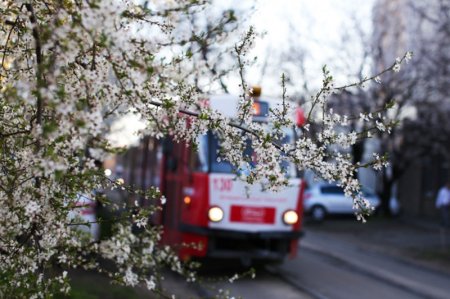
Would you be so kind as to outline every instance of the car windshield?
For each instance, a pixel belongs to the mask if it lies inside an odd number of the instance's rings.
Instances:
[[[345,193],[342,187],[340,187],[336,185],[327,185],[325,186],[321,186],[320,189],[321,193],[324,194],[335,194],[344,195]],[[367,188],[363,187],[362,186],[361,190],[364,196],[369,197],[376,195],[374,193],[374,192]]]
[[[319,189],[321,189],[321,193],[326,194],[340,194],[344,195],[344,191],[341,187],[333,185],[328,185],[330,186],[323,186]]]

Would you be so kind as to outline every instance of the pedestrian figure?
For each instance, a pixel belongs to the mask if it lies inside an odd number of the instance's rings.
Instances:
[[[446,228],[450,227],[450,210],[450,181],[448,181],[439,191],[436,200],[436,208],[440,210],[441,218],[441,225]]]

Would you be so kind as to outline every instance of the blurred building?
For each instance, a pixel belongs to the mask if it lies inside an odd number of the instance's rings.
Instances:
[[[375,96],[375,101],[384,101],[394,97],[399,103],[394,110],[401,122],[394,135],[388,140],[382,140],[383,150],[388,151],[393,161],[389,176],[396,171],[401,176],[396,185],[397,195],[406,214],[413,215],[435,216],[437,212],[433,205],[438,188],[450,177],[449,173],[450,99],[450,0],[430,0],[426,1],[404,0],[376,0],[373,11],[373,63],[376,72],[390,67],[397,57],[402,57],[406,51],[414,51],[414,57],[411,63],[402,69],[400,73],[382,77],[384,87],[380,87]]]

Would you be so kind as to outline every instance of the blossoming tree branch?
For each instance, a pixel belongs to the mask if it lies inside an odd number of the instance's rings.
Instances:
[[[378,155],[368,165],[353,165],[351,157],[345,151],[359,139],[368,137],[372,130],[388,131],[395,121],[378,117],[375,110],[360,115],[361,121],[373,122],[373,126],[362,132],[345,130],[349,118],[358,116],[338,115],[326,108],[328,95],[350,88],[358,88],[370,81],[377,81],[386,72],[397,71],[410,54],[398,59],[389,69],[349,86],[335,87],[328,69],[323,69],[323,86],[309,101],[306,126],[296,129],[299,137],[294,144],[278,144],[285,127],[295,127],[290,115],[293,105],[286,95],[283,78],[280,84],[283,103],[271,112],[272,130],[251,121],[252,92],[245,82],[246,53],[253,45],[255,35],[252,28],[238,40],[227,27],[237,22],[231,13],[223,15],[211,34],[186,30],[189,20],[202,15],[208,7],[202,0],[155,1],[145,8],[130,1],[99,0],[29,1],[6,0],[0,3],[0,172],[0,293],[6,297],[44,298],[50,294],[71,291],[67,270],[79,267],[105,272],[117,282],[133,286],[143,282],[150,290],[158,291],[158,276],[163,266],[192,277],[191,267],[181,263],[169,248],[158,246],[162,228],[146,225],[149,215],[158,209],[157,205],[144,208],[136,204],[132,211],[114,220],[115,232],[109,239],[95,242],[80,231],[72,229],[81,220],[68,218],[80,194],[92,194],[92,190],[117,187],[142,195],[149,201],[159,201],[164,198],[157,188],[137,190],[121,182],[109,180],[95,164],[116,151],[106,137],[113,121],[131,112],[139,115],[147,126],[139,134],[159,138],[170,134],[174,139],[195,143],[199,135],[214,130],[221,142],[221,157],[237,167],[244,167],[249,163],[243,154],[248,138],[259,158],[258,162],[243,179],[252,184],[259,182],[274,191],[288,183],[280,163],[284,160],[295,163],[299,170],[311,169],[322,179],[338,182],[353,200],[362,220],[371,207],[361,195],[359,183],[353,174],[361,167],[379,168],[386,164],[386,158]],[[223,45],[223,52],[216,49],[218,55],[229,54],[234,61],[234,69],[242,78],[238,120],[231,120],[200,104],[204,91],[216,81],[223,86],[222,77],[231,70],[219,70],[206,59],[205,45]],[[102,268],[98,258],[110,259],[116,264],[115,271]],[[138,235],[132,233],[132,225],[143,227],[144,231]],[[310,131],[310,125],[318,125],[320,129]]]

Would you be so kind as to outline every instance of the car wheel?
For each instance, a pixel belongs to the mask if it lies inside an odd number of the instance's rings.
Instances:
[[[324,207],[322,206],[313,206],[311,210],[311,216],[313,220],[317,222],[321,222],[325,219],[326,215],[326,211]]]

